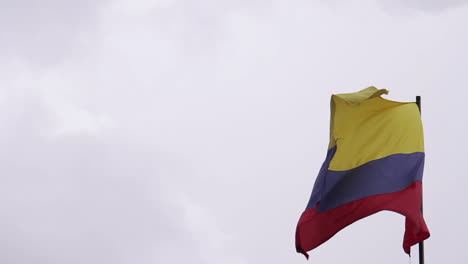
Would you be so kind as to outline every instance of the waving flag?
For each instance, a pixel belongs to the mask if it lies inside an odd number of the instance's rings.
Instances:
[[[311,196],[305,211],[301,215],[296,231],[296,251],[308,257],[307,252],[322,244],[342,229],[358,220],[383,210],[395,211],[406,217],[405,231],[403,245],[404,251],[409,254],[411,246],[427,239],[430,235],[421,212],[422,194],[422,181],[424,162],[424,144],[421,117],[416,103],[405,103],[386,100],[380,96],[388,93],[387,90],[370,87],[356,93],[333,95],[331,101],[330,141],[327,156],[316,179]]]

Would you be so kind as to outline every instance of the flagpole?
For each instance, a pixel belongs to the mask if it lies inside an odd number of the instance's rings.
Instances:
[[[424,241],[421,241],[419,244],[419,264],[424,264]],[[421,96],[416,96],[416,103],[421,115]],[[421,212],[423,212],[423,197],[421,197]]]

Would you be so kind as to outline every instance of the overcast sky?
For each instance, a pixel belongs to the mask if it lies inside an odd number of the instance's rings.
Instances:
[[[328,145],[329,101],[332,93],[354,92],[372,85],[390,90],[386,98],[398,101],[414,101],[415,95],[421,95],[426,144],[426,165],[424,178],[425,218],[433,236],[426,243],[426,262],[431,263],[457,263],[467,258],[466,174],[463,169],[466,159],[468,125],[465,107],[468,83],[468,0],[366,0],[362,1],[326,0],[88,0],[74,1],[52,0],[0,0],[0,264],[133,264],[176,263],[211,264],[306,263],[305,257],[295,252],[294,235],[296,224],[308,201],[315,178],[324,159]],[[355,223],[312,252],[310,263],[409,263],[402,249],[404,218],[396,213],[382,212]],[[417,263],[417,247],[412,247],[413,263]]]

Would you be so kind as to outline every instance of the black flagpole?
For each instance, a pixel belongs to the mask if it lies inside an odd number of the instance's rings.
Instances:
[[[421,241],[419,244],[419,264],[424,264],[424,241]],[[416,103],[421,115],[421,96],[416,96]],[[421,213],[423,210],[423,200],[421,196]]]

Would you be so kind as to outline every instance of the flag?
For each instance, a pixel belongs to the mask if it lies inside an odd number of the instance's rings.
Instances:
[[[428,238],[430,234],[422,214],[422,180],[425,155],[422,122],[417,104],[413,102],[406,103],[393,101],[382,98],[381,94],[388,94],[387,90],[370,87],[355,93],[332,95],[331,102],[330,138],[326,158],[318,174],[308,203],[298,222],[296,230],[296,251],[308,257],[307,252],[324,243],[342,229],[356,221],[383,210],[389,210],[405,216],[405,230],[403,242],[403,248],[406,253],[410,254],[410,247]]]

